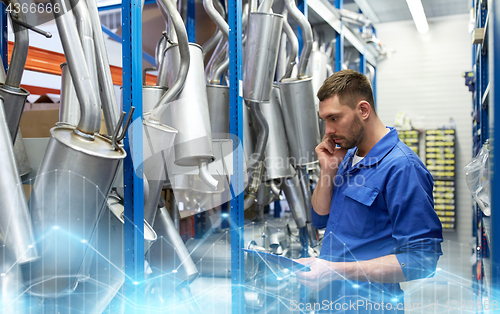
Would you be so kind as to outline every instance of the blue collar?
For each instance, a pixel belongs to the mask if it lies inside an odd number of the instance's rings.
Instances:
[[[391,130],[381,139],[377,142],[363,159],[352,168],[369,167],[377,164],[393,149],[396,144],[400,141],[396,129],[392,127],[386,127]],[[353,157],[357,150],[357,147],[353,147],[355,148],[350,149],[346,155],[347,167],[349,168],[352,163]]]

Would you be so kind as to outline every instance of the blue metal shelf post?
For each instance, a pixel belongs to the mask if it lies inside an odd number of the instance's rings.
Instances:
[[[140,313],[138,309],[144,304],[144,285],[144,218],[143,163],[142,94],[142,15],[141,0],[124,0],[122,4],[122,20],[123,30],[122,43],[123,65],[123,110],[129,113],[131,106],[135,107],[132,124],[134,129],[128,129],[127,136],[124,141],[124,146],[127,153],[123,168],[124,174],[125,198],[125,224],[124,228],[125,264],[126,279],[125,284],[125,295],[132,306],[127,306],[127,313]],[[132,143],[134,150],[133,155],[130,149]]]
[[[341,33],[337,32],[336,34],[335,51],[335,72],[341,71],[344,61],[344,37],[342,33],[342,30],[344,26],[342,20],[341,23]],[[335,0],[335,8],[340,9],[344,8],[343,7],[343,0]]]
[[[500,248],[496,241],[500,238],[500,209],[500,203],[499,196],[496,192],[500,190],[500,174],[499,164],[496,160],[496,156],[500,156],[499,147],[496,143],[496,139],[500,139],[500,125],[496,125],[500,122],[500,111],[497,109],[500,108],[500,95],[498,94],[500,90],[500,4],[496,1],[490,1],[490,15],[489,20],[490,26],[489,42],[492,50],[489,52],[492,59],[490,73],[490,99],[489,114],[490,136],[492,145],[490,153],[492,157],[490,162],[491,190],[492,201],[491,214],[491,241],[493,245],[491,248],[492,280],[491,286],[493,290],[498,293],[500,286]]]
[[[306,18],[308,18],[308,9],[307,0],[298,0],[297,3],[297,8],[303,13]],[[298,52],[298,57],[300,58],[302,52],[303,42],[302,30],[301,30],[300,26],[297,26],[297,37],[299,45]]]
[[[195,12],[195,0],[188,0],[187,7],[187,17],[186,28],[189,42],[194,43],[196,42],[196,33]]]
[[[244,219],[243,208],[243,193],[235,196],[233,187],[238,187],[236,191],[242,191],[244,171],[243,166],[243,155],[239,153],[238,146],[240,143],[233,139],[233,174],[231,178],[231,210],[230,214],[231,222],[231,271],[232,293],[232,314],[245,313],[244,304],[244,266],[243,251],[240,249],[244,247],[243,238]],[[242,0],[229,0],[228,4],[229,44],[229,51],[230,65],[229,69],[230,103],[230,133],[236,135],[239,141],[243,141],[243,124],[242,73]]]

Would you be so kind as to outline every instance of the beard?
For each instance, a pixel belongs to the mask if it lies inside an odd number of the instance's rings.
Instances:
[[[338,144],[341,148],[348,149],[354,148],[355,147],[364,139],[365,135],[365,130],[364,126],[358,116],[355,116],[352,125],[350,132],[350,134],[346,137],[342,137],[340,138],[344,140],[339,144]]]

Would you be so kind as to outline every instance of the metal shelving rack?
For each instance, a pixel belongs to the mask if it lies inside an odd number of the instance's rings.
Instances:
[[[476,240],[476,246],[473,252],[476,256],[476,263],[473,267],[472,272],[473,276],[472,280],[476,298],[475,302],[483,304],[496,300],[495,295],[500,283],[500,274],[498,267],[500,260],[500,252],[495,248],[496,240],[499,236],[492,226],[498,225],[495,221],[499,220],[498,215],[500,203],[495,192],[499,186],[499,177],[495,176],[496,170],[495,155],[496,157],[495,137],[498,130],[495,124],[500,118],[496,117],[497,113],[495,107],[500,106],[500,98],[495,96],[495,90],[499,91],[500,85],[499,72],[500,66],[498,54],[500,50],[499,46],[500,40],[500,7],[496,1],[486,0],[473,0],[473,7],[475,18],[475,30],[482,29],[483,39],[481,43],[472,46],[472,61],[474,82],[472,87],[473,97],[473,123],[472,127],[473,137],[473,146],[472,157],[476,156],[488,139],[490,143],[490,175],[492,196],[491,217],[486,217],[475,202],[473,208],[473,236]],[[477,313],[487,313],[489,309],[477,309]]]
[[[126,271],[125,294],[128,300],[127,313],[141,313],[140,309],[144,302],[144,248],[143,221],[144,217],[143,198],[142,153],[142,127],[138,127],[133,127],[133,134],[127,134],[124,144],[128,155],[123,164],[125,192],[125,261]],[[142,9],[140,0],[123,0],[122,5],[115,5],[109,8],[121,8],[123,29],[122,44],[123,66],[123,111],[128,112],[134,106],[133,123],[142,126]],[[229,0],[228,21],[230,30],[229,45],[230,66],[229,70],[230,90],[230,133],[243,139],[242,108],[243,104],[242,93],[242,2],[238,0]],[[243,242],[242,232],[243,226],[243,194],[235,195],[231,190],[232,196],[231,204],[231,271],[232,293],[232,313],[244,313],[244,285]],[[336,59],[336,70],[341,69],[344,39],[352,44],[361,54],[360,72],[364,73],[366,61],[376,66],[378,54],[373,47],[364,43],[361,38],[345,27],[326,0],[309,0],[303,4],[313,11],[335,31],[338,41],[336,49],[339,53]],[[233,144],[234,171],[231,180],[232,187],[237,187],[239,191],[243,185],[243,156],[237,148],[239,144],[236,140]],[[7,66],[7,17],[4,4],[0,4],[1,8],[0,15],[0,54],[6,68]],[[190,41],[194,41],[194,0],[189,0],[187,27]],[[131,136],[136,153],[131,155],[129,140]],[[341,8],[344,0],[335,0],[335,7]]]
[[[490,247],[491,272],[490,283],[491,291],[497,292],[500,287],[500,251],[496,243],[496,239],[500,239],[499,229],[495,227],[500,225],[500,201],[497,191],[500,191],[500,178],[497,174],[499,173],[498,164],[495,159],[495,156],[500,155],[499,151],[500,147],[496,146],[496,139],[500,137],[500,126],[496,124],[500,121],[500,111],[495,109],[500,107],[500,96],[498,93],[500,90],[500,4],[496,1],[489,1],[489,30],[490,66],[490,73],[489,119],[490,133],[489,133],[491,145],[490,146],[490,175],[492,196],[491,217]],[[496,297],[497,293],[492,296]]]

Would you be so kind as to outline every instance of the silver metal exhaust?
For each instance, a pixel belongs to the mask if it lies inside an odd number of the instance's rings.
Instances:
[[[13,146],[14,152],[15,160],[19,175],[19,176],[23,176],[31,172],[32,169],[28,158],[20,128],[19,129]]]
[[[61,78],[61,94],[59,114],[59,122],[66,123],[76,126],[80,119],[80,113],[81,109],[78,100],[71,75],[67,63],[62,63],[60,66],[62,71]]]
[[[306,71],[309,58],[312,50],[313,40],[313,35],[311,25],[307,19],[297,7],[294,0],[284,0],[287,9],[292,16],[300,27],[302,31],[303,46],[298,66],[298,78],[300,79],[306,76]]]
[[[144,172],[148,180],[150,188],[150,192],[145,204],[144,211],[144,216],[149,223],[153,224],[156,213],[158,201],[160,197],[163,186],[163,182],[166,178],[166,168],[167,160],[171,155],[171,150],[173,146],[175,138],[178,132],[174,129],[163,124],[157,124],[150,122],[147,114],[144,115],[143,130],[143,141],[145,144],[143,148],[144,164]]]
[[[63,1],[59,0],[51,0],[52,7],[61,7],[60,13],[54,13],[71,74],[74,79],[75,88],[81,107],[81,116],[77,127],[67,126],[59,126],[51,129],[51,137],[30,197],[29,207],[31,211],[34,232],[38,239],[37,247],[40,251],[41,259],[31,263],[31,269],[25,273],[29,292],[39,296],[54,297],[73,291],[80,277],[79,271],[89,244],[90,238],[95,228],[116,175],[120,162],[126,155],[125,151],[116,144],[116,137],[112,141],[98,134],[101,118],[100,112],[76,27]]]
[[[287,179],[282,185],[282,188],[291,210],[292,214],[298,229],[305,227],[307,219],[306,216],[305,204],[303,195],[299,180],[297,175],[292,178]]]
[[[152,111],[149,119],[153,122],[159,123],[161,115],[166,109],[171,101],[182,91],[187,80],[191,62],[191,55],[186,30],[183,22],[173,3],[169,0],[158,0],[159,6],[161,6],[163,14],[168,14],[173,24],[178,40],[178,44],[170,46],[165,52],[174,49],[179,53],[179,61],[176,65],[178,69],[175,74],[175,79],[170,79],[168,82],[169,89],[165,93]],[[165,62],[166,56],[165,56],[161,65],[162,69],[159,71],[168,69],[167,74],[169,78],[173,76],[170,72],[175,71],[170,66],[169,62]]]
[[[15,160],[12,144],[3,109],[3,103],[0,98],[0,153],[2,180],[0,180],[0,200],[1,204],[0,209],[2,219],[0,219],[0,230],[4,238],[4,244],[13,254],[17,263],[23,264],[39,258],[36,250],[31,219]]]
[[[212,136],[213,139],[229,139],[229,87],[227,86],[209,84],[206,88],[207,88],[207,95],[209,110],[210,121]]]
[[[20,9],[19,12],[11,12],[11,16],[12,27],[14,31],[15,40],[12,55],[13,56],[7,73],[5,79],[5,83],[0,84],[0,95],[3,99],[3,105],[5,113],[5,117],[10,133],[11,139],[11,143],[14,143],[18,130],[21,117],[29,92],[20,87],[21,81],[27,58],[29,46],[29,34],[28,29],[18,23],[14,23],[14,18],[22,22],[26,23],[26,16]],[[17,0],[10,0],[13,6],[22,4]],[[13,14],[17,15],[17,19],[14,15]]]
[[[93,135],[99,131],[101,119],[100,108],[97,102],[96,96],[93,90],[93,86],[84,54],[77,30],[68,11],[64,2],[60,0],[51,0],[52,5],[57,5],[62,7],[60,13],[54,13],[57,25],[67,60],[71,75],[74,79],[75,88],[81,107],[81,117],[78,125],[75,131],[78,135],[91,139]]]
[[[108,135],[112,135],[118,122],[120,115],[120,109],[117,100],[113,83],[107,52],[101,27],[101,24],[98,12],[98,8],[96,0],[87,0],[88,12],[90,16],[90,21],[93,31],[93,39],[95,47],[98,79],[101,90],[99,94],[101,98],[101,102]]]
[[[285,70],[283,74],[278,76],[279,80],[290,77],[292,73],[293,69],[296,64],[295,60],[297,56],[298,52],[298,41],[297,37],[294,32],[287,20],[288,14],[288,10],[285,8],[283,11],[283,30],[290,44],[291,48],[290,54],[287,61]],[[286,58],[286,42],[285,45],[284,50],[285,60]]]
[[[315,153],[315,148],[320,141],[319,129],[317,112],[315,106],[315,97],[312,82],[312,78],[306,76],[306,70],[313,43],[313,36],[311,26],[305,17],[297,8],[294,0],[285,0],[285,5],[289,12],[297,22],[303,31],[304,44],[299,62],[297,78],[288,78],[281,80],[279,84],[280,88],[283,114],[292,161],[293,165],[306,165],[317,161],[317,157]]]
[[[281,109],[280,92],[278,86],[273,86],[271,101],[268,103],[261,103],[260,107],[269,127],[269,134],[265,150],[266,181],[267,180],[292,177],[296,174],[289,162],[289,151],[286,136],[285,127],[283,123],[283,119]]]
[[[77,28],[85,57],[85,61],[88,68],[89,73],[94,92],[96,96],[97,105],[100,109],[101,106],[98,95],[99,95],[99,88],[97,71],[96,66],[96,59],[93,36],[93,32],[92,27],[90,23],[90,17],[89,12],[86,5],[84,1],[74,0],[70,0],[71,6],[74,13],[77,24]]]
[[[193,281],[199,276],[198,270],[192,259],[171,218],[166,208],[162,206],[157,212],[154,228],[158,236],[158,241],[152,245],[149,254],[150,259],[149,262],[153,273],[151,279],[159,278],[164,294],[170,294],[172,290],[176,290],[181,288],[185,285],[189,285]]]
[[[58,313],[103,313],[120,289],[125,280],[124,243],[124,224],[123,213],[124,207],[119,203],[120,199],[112,194],[107,201],[107,205],[97,225],[81,268],[81,278],[75,290],[71,294],[54,299],[44,299],[45,310],[52,310],[55,306]],[[157,238],[156,233],[145,221],[144,228],[144,246],[146,254]]]
[[[297,165],[306,165],[317,161],[317,157],[315,152],[315,148],[320,141],[318,121],[318,117],[314,103],[314,93],[312,85],[312,77],[300,80],[294,79],[288,79],[282,80],[279,84],[281,95],[283,117],[289,146],[292,164]]]
[[[255,102],[270,102],[272,84],[274,77],[279,49],[279,43],[282,31],[283,19],[281,15],[267,13],[255,12],[250,14],[247,35],[248,37],[244,53],[245,56],[243,68],[243,96],[245,100]]]

